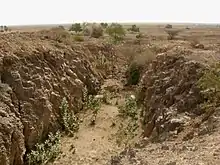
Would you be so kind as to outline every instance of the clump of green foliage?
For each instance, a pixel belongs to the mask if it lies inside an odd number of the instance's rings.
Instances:
[[[101,23],[99,24],[103,27],[102,28],[106,29],[108,27],[108,23]]]
[[[123,36],[124,37],[126,33],[122,25],[117,23],[113,23],[106,29],[106,33],[110,36],[114,43],[117,43],[123,40]]]
[[[87,109],[88,109],[92,110],[92,114],[91,123],[89,124],[94,125],[95,125],[96,118],[99,111],[101,107],[101,102],[103,101],[99,98],[95,98],[93,95],[89,95],[88,98],[87,105]]]
[[[132,140],[134,137],[138,135],[137,130],[139,127],[138,122],[137,120],[133,121],[135,120],[129,120],[127,124],[123,123],[121,123],[118,130],[116,134],[116,142],[120,147],[123,144],[127,146],[129,146],[129,144]]]
[[[136,99],[130,96],[127,96],[125,99],[125,104],[123,105],[118,106],[120,116],[127,117],[129,117],[136,120],[137,118],[138,113],[138,109],[136,101]]]
[[[129,30],[127,31],[136,32],[140,32],[140,28],[135,25],[132,25],[132,27],[127,29]]]
[[[60,109],[61,123],[62,129],[67,133],[65,134],[73,135],[77,130],[78,132],[79,126],[79,122],[77,118],[72,111],[69,110],[69,108],[68,103],[66,98],[64,97],[61,103]]]
[[[207,101],[207,102],[202,105],[206,107],[216,107],[220,106],[220,63],[217,64],[211,68],[205,71],[203,75],[199,80],[198,82],[198,86],[203,90],[202,92]]]
[[[50,133],[47,140],[44,143],[38,144],[35,145],[35,150],[33,150],[27,155],[27,159],[28,165],[42,165],[46,164],[50,161],[54,159],[61,153],[60,140],[61,136],[59,132],[58,132],[55,134]]]
[[[74,35],[74,40],[78,42],[83,42],[84,41],[84,37],[81,35]]]
[[[119,129],[116,134],[116,141],[118,144],[119,145],[126,144],[124,145],[129,145],[129,144],[136,135],[137,137],[137,130],[139,127],[139,122],[138,117],[139,113],[138,112],[138,108],[137,103],[135,98],[131,96],[127,96],[125,99],[125,104],[123,105],[118,106],[119,112],[119,116],[123,117],[125,119],[129,119],[124,122],[120,124]]]
[[[79,23],[75,23],[74,25],[73,23],[69,30],[70,31],[75,31],[77,33],[81,32],[83,30],[81,24]]]

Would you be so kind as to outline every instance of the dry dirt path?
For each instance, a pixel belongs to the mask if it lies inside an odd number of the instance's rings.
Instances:
[[[91,112],[86,112],[83,116],[84,121],[80,125],[78,133],[76,134],[77,138],[65,137],[62,140],[62,150],[63,154],[62,154],[60,159],[57,160],[52,164],[57,165],[101,165],[106,164],[107,160],[111,159],[111,156],[115,154],[116,152],[120,152],[121,149],[117,145],[112,137],[113,134],[117,132],[118,127],[112,127],[113,121],[117,118],[118,110],[116,106],[106,105],[102,105],[101,109],[98,114],[96,119],[96,123],[94,126],[90,126],[91,118]]]

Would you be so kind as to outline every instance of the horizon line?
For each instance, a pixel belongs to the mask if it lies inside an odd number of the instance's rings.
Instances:
[[[145,21],[72,21],[74,22],[56,23],[48,23],[47,25],[47,23],[25,24],[15,24],[5,25],[7,26],[42,26],[55,25],[53,26],[58,25],[70,25],[74,23],[85,23],[83,22],[90,23],[113,23],[130,24],[134,23],[141,24],[200,24],[207,25],[220,24],[220,23],[214,22],[187,22],[181,21],[183,22],[167,21],[154,21],[156,22],[152,21],[147,22]],[[4,25],[6,24],[2,24]]]

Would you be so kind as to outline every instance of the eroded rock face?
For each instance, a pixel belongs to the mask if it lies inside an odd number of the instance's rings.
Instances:
[[[143,109],[142,113],[143,121],[144,136],[149,137],[160,137],[165,140],[171,133],[176,134],[182,131],[184,126],[187,125],[192,118],[203,113],[199,106],[204,100],[204,99],[196,83],[202,75],[201,71],[205,68],[201,64],[191,61],[186,60],[183,56],[176,56],[158,55],[156,60],[149,66],[141,81],[140,90],[138,98],[140,102],[143,102]]]
[[[0,56],[1,95],[0,106],[0,148],[1,146],[0,161],[0,165],[22,165],[25,151],[32,149],[35,144],[46,136],[49,131],[56,132],[60,127],[57,121],[59,114],[59,107],[63,97],[67,98],[71,110],[78,113],[82,108],[83,104],[83,93],[85,88],[91,94],[96,94],[99,89],[102,82],[102,75],[98,74],[96,71],[95,65],[90,62],[90,59],[96,58],[97,54],[95,54],[86,47],[81,45],[75,45],[67,46],[60,43],[54,43],[50,41],[39,39],[39,37],[34,35],[30,37],[29,34],[19,35],[21,34],[7,34],[12,36],[6,36],[2,38],[1,45],[5,43],[6,47],[1,47]],[[102,51],[108,51],[108,48],[102,48],[106,46],[101,45]],[[18,42],[25,37],[27,43]],[[7,48],[11,46],[11,50]]]

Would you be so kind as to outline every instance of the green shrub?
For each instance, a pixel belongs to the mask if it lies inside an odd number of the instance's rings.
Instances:
[[[28,154],[27,155],[27,159],[28,165],[42,165],[46,164],[50,161],[54,159],[61,153],[60,140],[61,136],[59,132],[58,132],[55,134],[50,133],[47,140],[44,143],[38,144],[35,145],[35,150],[33,150]]]
[[[74,40],[80,42],[84,41],[84,37],[80,35],[74,35]]]
[[[74,24],[70,27],[69,31],[75,31],[77,33],[82,31],[83,30],[80,23],[76,23]]]
[[[136,32],[140,32],[139,26],[138,28],[136,25],[132,25],[132,27],[127,29],[129,30],[128,31]]]
[[[101,23],[99,24],[103,27],[102,28],[106,29],[108,27],[108,23]]]
[[[139,82],[141,76],[144,69],[147,65],[150,62],[155,59],[156,55],[150,49],[146,49],[144,52],[138,53],[134,53],[129,57],[129,61],[128,62],[130,63],[127,69],[126,73],[127,83],[126,85],[137,85]]]
[[[88,109],[92,110],[92,114],[93,112],[91,120],[91,125],[94,125],[95,123],[98,112],[100,110],[101,106],[101,102],[102,102],[100,98],[96,98],[92,95],[90,95],[88,96],[87,109]]]
[[[112,23],[106,30],[106,33],[112,38],[114,43],[116,43],[122,40],[123,40],[123,38],[125,35],[126,34],[124,28],[123,29],[122,25],[116,23]]]
[[[138,110],[137,106],[136,99],[131,96],[127,96],[125,100],[125,104],[121,106],[118,107],[120,115],[120,116],[127,117],[131,117],[133,119],[137,119]]]
[[[76,117],[73,113],[73,112],[69,110],[68,103],[65,97],[64,97],[61,104],[60,108],[61,124],[61,125],[63,129],[66,133],[67,134],[73,135],[77,130],[78,132],[79,127],[79,123],[77,118]]]

